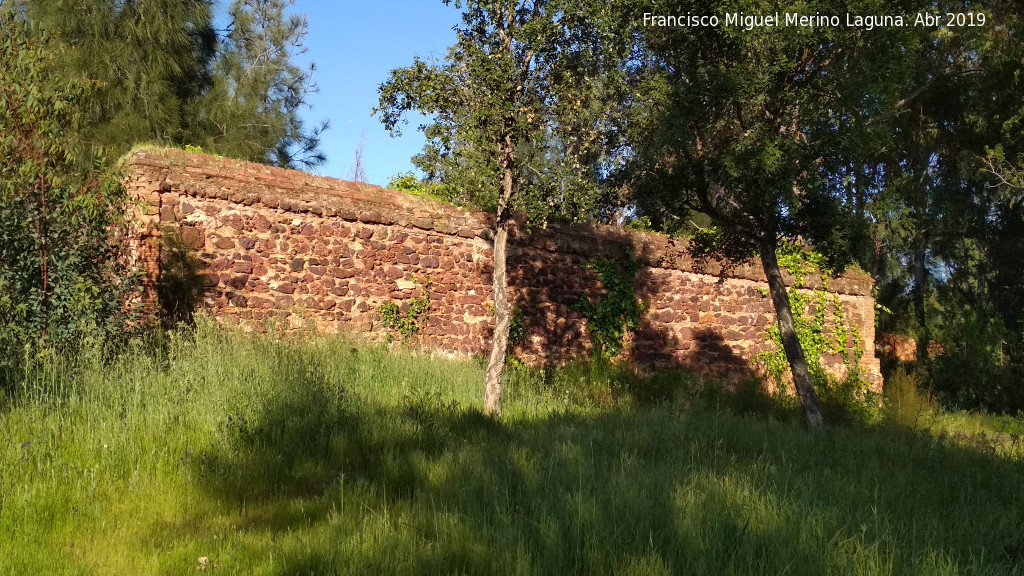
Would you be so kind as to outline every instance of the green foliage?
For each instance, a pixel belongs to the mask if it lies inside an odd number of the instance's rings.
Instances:
[[[411,172],[392,175],[385,188],[411,193],[415,195],[436,199],[448,203],[456,203],[458,199],[458,194],[456,188],[452,185],[426,180],[420,180]]]
[[[1015,334],[1006,327],[1003,311],[986,310],[982,307],[956,306],[957,300],[949,299],[943,304],[957,310],[957,315],[945,319],[937,335],[939,353],[933,363],[930,383],[935,393],[947,407],[965,409],[979,409],[991,412],[1014,414],[1024,409],[1024,356],[1020,348],[1024,335]]]
[[[305,126],[300,112],[308,105],[307,96],[318,89],[313,80],[314,64],[303,69],[294,61],[306,52],[303,41],[307,31],[307,22],[304,16],[286,13],[296,0],[233,0],[227,10],[230,24],[219,44],[215,59],[210,61],[212,84],[201,100],[202,112],[197,118],[204,145],[211,151],[234,158],[267,163],[286,168],[315,168],[327,160],[320,147],[320,136],[330,125],[325,121],[310,129]]]
[[[772,301],[789,349],[787,361],[805,408],[808,427],[821,427],[811,378],[800,357],[804,338],[795,337],[774,256],[781,241],[803,238],[828,258],[831,267],[840,268],[871,249],[864,204],[878,190],[878,150],[887,150],[897,130],[888,120],[913,118],[908,109],[921,91],[899,83],[905,78],[936,80],[936,76],[919,73],[917,55],[946,66],[946,56],[921,51],[949,29],[919,26],[879,26],[868,32],[857,26],[649,26],[635,16],[636,4],[621,4],[623,29],[619,32],[636,40],[634,50],[622,66],[630,72],[635,88],[629,99],[625,136],[632,150],[618,177],[627,182],[639,212],[676,229],[694,213],[704,214],[730,238],[723,245],[744,250],[756,247],[774,291]],[[884,13],[890,5],[882,0],[806,0],[788,7],[802,14]],[[762,0],[712,0],[699,5],[702,14],[770,14],[781,7]],[[935,3],[913,0],[900,5],[907,13],[931,11]],[[680,5],[652,3],[652,13],[666,5],[678,10]]]
[[[420,182],[412,171],[393,175],[389,180],[386,186],[387,189],[412,192],[419,190]]]
[[[431,283],[428,276],[422,284],[422,296],[418,298],[411,298],[404,303],[405,313],[395,302],[387,302],[378,307],[378,313],[380,314],[383,325],[395,331],[405,339],[408,339],[419,331],[419,322],[428,314],[430,305],[429,290]]]
[[[654,226],[649,216],[642,216],[640,217],[631,219],[623,226],[627,229],[645,232],[650,232],[654,231]]]
[[[508,346],[506,360],[519,362],[515,357],[515,348],[526,341],[530,335],[525,320],[523,309],[517,306],[513,305],[511,307]],[[487,304],[488,308],[492,315],[496,315],[496,311],[493,304]]]
[[[611,67],[601,46],[611,49],[621,43],[614,36],[598,30],[604,21],[593,13],[599,6],[591,2],[569,6],[560,0],[519,1],[509,10],[494,2],[471,0],[454,4],[463,10],[463,21],[457,29],[457,42],[440,61],[429,62],[416,58],[410,66],[394,70],[379,88],[379,102],[374,112],[389,131],[398,136],[409,112],[415,111],[430,117],[430,123],[420,127],[428,141],[422,153],[412,159],[429,181],[449,186],[440,192],[447,201],[495,212],[501,220],[515,210],[526,212],[534,222],[553,215],[570,220],[586,219],[603,194],[596,183],[613,160],[604,145],[611,134],[614,109],[607,104],[622,87],[616,68]]]
[[[373,111],[392,135],[399,135],[408,113],[417,112],[430,119],[421,129],[427,140],[423,152],[412,160],[429,181],[447,185],[451,201],[494,213],[494,262],[505,263],[509,225],[514,211],[525,212],[531,224],[544,224],[550,215],[575,222],[590,217],[603,192],[598,183],[615,162],[604,145],[613,134],[617,95],[627,93],[616,68],[598,46],[618,45],[622,51],[625,43],[599,26],[601,19],[590,18],[605,5],[589,1],[568,4],[560,0],[521,0],[505,3],[482,0],[454,0],[455,7],[463,10],[461,25],[456,26],[456,44],[450,47],[445,58],[429,62],[416,58],[410,66],[393,70],[379,88],[379,104]],[[493,284],[497,319],[485,385],[488,413],[500,412],[501,375],[508,352],[508,329],[511,312],[507,289],[507,264],[494,267]]]
[[[523,308],[512,306],[509,333],[509,346],[510,350],[526,342],[529,336],[528,328],[525,323]]]
[[[304,52],[305,18],[285,15],[294,0],[235,0],[227,7],[208,0],[162,0],[150,2],[99,0],[69,3],[64,0],[14,0],[12,9],[39,31],[54,59],[54,76],[47,89],[59,89],[61,84],[77,80],[88,87],[88,97],[79,101],[80,121],[72,128],[87,140],[106,147],[117,158],[137,144],[148,142],[195,149],[242,159],[290,167],[314,167],[326,161],[318,141],[327,122],[308,130],[299,116],[309,93],[317,89],[312,80],[313,68],[303,69],[294,62]],[[227,27],[220,31],[214,27],[214,11],[226,10]]]
[[[745,237],[720,226],[712,225],[696,229],[690,237],[690,251],[695,259],[720,258],[732,262],[739,262],[753,257],[757,252],[756,246]]]
[[[860,361],[863,355],[858,326],[849,322],[838,295],[826,292],[829,276],[826,257],[813,251],[802,248],[793,243],[783,243],[778,250],[778,264],[794,277],[793,287],[788,292],[797,336],[803,349],[808,367],[824,408],[839,417],[840,421],[870,421],[877,415],[878,399],[868,390],[868,383],[860,377]],[[778,387],[783,387],[783,379],[789,368],[777,323],[773,323],[765,337],[774,344],[775,349],[757,354],[757,360],[762,363]],[[842,359],[847,375],[843,380],[837,382],[827,374],[822,363],[822,356],[837,355]],[[820,287],[812,291],[804,291],[807,275],[819,274]],[[847,344],[853,342],[852,356]]]
[[[623,340],[627,331],[633,331],[639,328],[640,319],[648,306],[648,302],[637,298],[635,287],[635,274],[642,267],[633,256],[619,259],[595,258],[587,268],[597,273],[600,282],[605,292],[597,303],[593,302],[589,293],[584,292],[573,307],[587,319],[587,328],[593,344],[593,353],[598,356],[609,358],[616,356],[623,347]]]
[[[630,95],[624,134],[632,150],[621,176],[630,183],[631,197],[641,213],[660,223],[662,229],[680,228],[695,212],[708,216],[720,230],[746,246],[764,244],[774,247],[777,239],[803,236],[832,256],[837,265],[849,260],[849,253],[862,248],[862,221],[842,184],[843,172],[832,164],[834,158],[867,153],[878,144],[870,138],[874,130],[859,119],[885,115],[903,94],[893,95],[885,75],[877,72],[904,60],[906,45],[925,32],[910,28],[877,28],[869,36],[854,27],[755,27],[752,31],[730,26],[647,27],[633,14],[636,4],[622,4],[621,33],[636,39],[631,55],[621,66],[629,71],[635,88]],[[849,2],[811,0],[800,4],[800,13],[865,13],[885,7],[880,0]],[[772,13],[771,4],[756,0],[714,0],[700,5],[703,14]]]
[[[884,415],[887,421],[915,431],[929,428],[940,413],[938,402],[932,395],[930,391],[923,391],[921,379],[915,374],[901,368],[886,379],[884,393]]]
[[[1020,3],[966,1],[957,10],[985,10],[988,24],[971,30],[935,30],[923,43],[907,45],[906,57],[889,64],[888,80],[912,96],[908,109],[878,122],[878,148],[869,161],[855,160],[862,167],[849,173],[858,183],[846,186],[870,216],[873,253],[864,269],[871,270],[879,287],[878,300],[889,312],[878,316],[880,331],[912,335],[918,342],[916,370],[945,406],[971,407],[1012,413],[1024,407],[1020,367],[1024,365],[1024,297],[1024,228],[1020,205],[1024,197],[1019,168],[1024,166],[1024,132],[1020,128],[1024,113],[1024,21]]]
[[[102,154],[64,131],[81,120],[77,106],[83,93],[75,84],[56,89],[46,87],[51,62],[43,44],[30,38],[25,26],[0,10],[0,106],[0,368],[5,379],[15,376],[10,370],[39,348],[72,349],[82,344],[116,338],[127,331],[127,299],[136,286],[125,264],[124,246],[126,194],[117,174],[111,173]]]
[[[822,386],[816,386],[816,390],[823,413],[830,422],[849,425],[869,426],[879,423],[883,416],[883,398],[869,389],[857,370],[854,370],[841,379],[828,379]]]
[[[107,0],[68,3],[64,0],[23,0],[23,14],[45,37],[48,50],[53,54],[55,73],[50,88],[59,88],[60,84],[79,80],[89,87],[89,97],[77,103],[82,116],[76,128],[86,140],[108,147],[113,157],[119,157],[135,144],[152,141],[179,146],[200,140],[195,133],[201,100],[211,83],[209,64],[217,50],[217,37],[214,29],[212,4],[204,0],[162,0],[158,2],[126,2]]]

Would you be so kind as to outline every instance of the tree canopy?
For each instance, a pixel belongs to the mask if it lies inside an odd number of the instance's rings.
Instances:
[[[17,0],[12,10],[41,33],[54,57],[54,83],[82,80],[88,96],[77,105],[82,109],[81,132],[88,141],[109,148],[113,155],[120,155],[139,143],[197,147],[236,158],[288,167],[315,167],[326,160],[319,148],[319,136],[326,124],[307,129],[298,113],[307,104],[306,95],[317,88],[312,79],[313,69],[301,69],[293,59],[304,51],[305,19],[287,12],[292,0],[234,0],[227,9],[228,23],[224,30],[216,30],[213,18],[214,3],[207,0],[122,1],[118,0]]]

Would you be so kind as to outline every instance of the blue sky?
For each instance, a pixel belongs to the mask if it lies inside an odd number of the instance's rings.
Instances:
[[[377,102],[377,88],[388,76],[390,70],[410,65],[416,56],[426,59],[443,57],[456,38],[452,29],[459,21],[461,13],[437,0],[298,0],[292,8],[296,13],[305,13],[308,19],[307,52],[300,61],[315,61],[317,68],[315,79],[321,90],[309,98],[313,108],[302,114],[310,126],[323,118],[331,121],[331,128],[324,136],[322,145],[329,162],[317,170],[321,175],[349,179],[354,165],[354,153],[363,138],[363,165],[369,183],[384,185],[392,175],[412,169],[410,157],[422,149],[424,141],[416,119],[411,117],[400,138],[392,138],[371,111]]]

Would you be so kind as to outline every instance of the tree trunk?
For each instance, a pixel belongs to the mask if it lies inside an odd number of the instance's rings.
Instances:
[[[803,409],[804,422],[807,428],[813,430],[823,427],[823,420],[803,350],[797,336],[787,288],[783,279],[776,255],[776,247],[774,243],[761,243],[760,254],[764,271],[766,275],[776,314],[784,351],[790,366],[796,391]]]
[[[507,222],[499,220],[493,246],[493,296],[496,320],[492,341],[492,347],[486,372],[484,401],[486,414],[499,415],[502,389],[501,379],[507,353],[511,316],[507,290],[506,259],[508,229]]]
[[[508,295],[506,256],[507,250],[509,205],[514,192],[512,164],[513,155],[511,143],[505,141],[504,145],[499,145],[499,155],[502,173],[496,217],[496,230],[493,246],[493,296],[496,322],[492,340],[492,348],[485,376],[485,386],[484,403],[485,413],[494,416],[500,415],[502,386],[501,380],[507,353],[511,316],[511,312]]]
[[[917,367],[925,376],[929,372],[930,364],[928,349],[930,342],[930,332],[928,328],[926,301],[928,274],[926,263],[926,238],[920,233],[915,243],[914,262],[914,280],[915,284],[913,296],[915,312],[919,326],[916,350],[917,356]]]

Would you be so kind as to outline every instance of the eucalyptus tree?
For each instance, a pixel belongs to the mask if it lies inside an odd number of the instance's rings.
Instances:
[[[824,424],[805,357],[795,329],[790,299],[776,255],[781,243],[803,237],[828,256],[833,267],[843,267],[857,248],[855,239],[865,238],[863,221],[849,205],[838,164],[857,167],[877,143],[886,121],[915,98],[887,79],[894,73],[902,77],[913,60],[903,57],[926,43],[929,31],[922,27],[863,27],[838,25],[785,25],[786,14],[819,15],[911,13],[926,3],[904,2],[812,0],[783,6],[764,0],[717,0],[706,3],[682,0],[628,3],[632,13],[718,15],[719,26],[664,27],[638,19],[632,32],[639,41],[634,63],[636,94],[633,100],[630,137],[635,154],[625,174],[641,211],[662,220],[683,219],[691,212],[707,214],[727,241],[730,252],[760,255],[776,315],[783,346],[808,428],[819,428]],[[780,21],[762,20],[763,25],[735,26],[725,23],[726,14],[779,16]]]
[[[21,374],[15,368],[39,345],[60,349],[121,335],[127,328],[127,297],[134,285],[126,269],[120,234],[124,233],[123,214],[128,197],[118,178],[103,170],[104,157],[66,128],[81,123],[82,86],[74,84],[49,84],[52,56],[22,21],[15,20],[9,12],[0,12],[0,140],[0,386]]]
[[[417,111],[431,118],[422,128],[429,142],[415,161],[429,178],[450,187],[453,200],[489,210],[494,216],[493,245],[493,296],[496,321],[485,379],[485,409],[492,414],[500,413],[501,377],[506,358],[511,317],[507,275],[507,244],[513,212],[526,211],[532,222],[542,224],[553,211],[570,220],[584,218],[601,194],[597,177],[608,168],[611,135],[615,134],[614,109],[606,103],[619,101],[618,67],[605,65],[621,53],[620,39],[601,26],[603,5],[587,0],[442,0],[463,10],[461,25],[456,28],[457,39],[443,60],[430,63],[416,58],[411,66],[394,70],[381,86],[377,113],[388,130],[398,134],[406,112]]]

